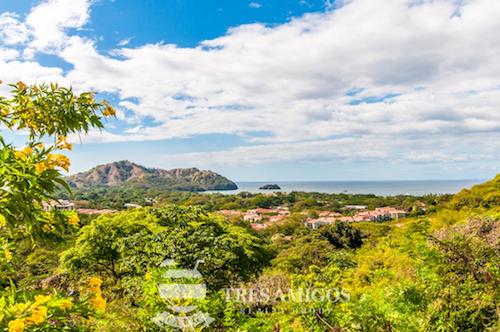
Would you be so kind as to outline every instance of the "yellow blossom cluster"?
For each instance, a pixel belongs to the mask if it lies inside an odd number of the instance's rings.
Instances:
[[[11,261],[13,257],[11,252],[10,250],[6,248],[5,250],[4,248],[4,254],[5,258],[7,261]]]
[[[93,295],[89,301],[96,310],[100,311],[104,311],[106,308],[106,300],[102,297],[102,293],[101,289],[102,281],[100,278],[96,277],[92,277],[89,281],[89,288],[93,294]]]
[[[75,213],[74,213],[69,216],[67,223],[72,226],[77,226],[79,224],[80,220],[79,215]]]
[[[14,156],[18,159],[24,159],[28,157],[28,156],[32,154],[33,150],[31,147],[25,147],[23,150],[17,151],[14,152]]]
[[[28,87],[24,82],[20,81],[16,84],[16,87],[21,91],[26,91]]]
[[[38,326],[47,320],[48,314],[48,307],[56,307],[62,310],[65,310],[73,307],[73,302],[71,298],[65,298],[54,300],[52,296],[38,295],[33,303],[17,303],[10,308],[10,312],[17,317],[17,318],[9,322],[8,327],[8,332],[22,332],[26,329],[34,326]]]
[[[25,325],[24,319],[16,319],[11,321],[10,321],[8,325],[8,331],[11,332],[24,332],[26,323]]]
[[[38,173],[43,173],[45,170],[49,169],[53,169],[56,167],[60,167],[67,171],[69,171],[70,162],[68,157],[65,156],[61,154],[49,154],[48,153],[47,158],[48,159],[43,162],[36,164],[36,169]]]
[[[115,116],[116,114],[116,110],[112,107],[109,105],[107,105],[102,114],[107,117],[110,116]]]
[[[52,300],[52,296],[37,295],[39,296],[35,296],[35,301],[33,304],[27,303],[18,303],[11,307],[10,311],[17,316],[22,315],[29,310],[30,316],[22,318],[17,318],[9,322],[8,327],[8,332],[23,332],[27,326],[33,326],[42,324],[47,319],[48,313],[48,309],[46,303]]]
[[[58,136],[56,146],[58,149],[65,150],[72,150],[72,144],[71,144],[67,142],[67,138],[64,136]]]

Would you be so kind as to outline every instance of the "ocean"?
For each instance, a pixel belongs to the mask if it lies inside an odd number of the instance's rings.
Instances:
[[[386,196],[400,195],[401,194],[406,195],[445,194],[451,194],[459,192],[462,188],[468,188],[476,184],[484,182],[486,180],[413,180],[409,181],[329,181],[299,182],[268,181],[264,182],[236,182],[239,188],[238,190],[222,191],[209,191],[205,193],[213,193],[234,194],[242,192],[261,193],[269,193],[274,191],[289,192],[294,191],[309,192],[332,193],[371,194]],[[260,190],[259,187],[267,184],[278,184],[282,190]]]

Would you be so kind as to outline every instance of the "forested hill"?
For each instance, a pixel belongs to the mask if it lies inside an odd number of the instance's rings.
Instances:
[[[119,161],[103,165],[100,165],[88,171],[69,176],[67,180],[71,187],[80,189],[85,188],[130,186],[140,188],[155,188],[166,190],[203,191],[210,190],[232,190],[237,189],[237,185],[228,179],[214,172],[210,171],[193,168],[165,170],[161,169],[147,168],[129,161]]]
[[[488,208],[497,206],[500,206],[500,174],[497,174],[495,178],[489,181],[476,185],[469,189],[464,189],[455,195],[451,201],[451,208],[458,209],[466,207],[471,208],[479,207]]]

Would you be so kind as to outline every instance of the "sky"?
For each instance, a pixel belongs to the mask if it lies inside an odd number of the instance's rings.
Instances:
[[[1,0],[0,5],[0,79],[6,82],[23,81],[27,83],[57,82],[73,87],[77,92],[94,91],[118,108],[117,119],[105,119],[105,130],[91,132],[85,137],[70,137],[74,145],[71,174],[100,164],[126,159],[150,167],[166,168],[191,167],[214,170],[236,181],[278,180],[283,181],[436,179],[486,179],[500,173],[500,0],[331,0],[236,0]],[[23,146],[26,136],[0,128],[0,134],[16,145]],[[8,96],[9,88],[2,84],[0,94]]]

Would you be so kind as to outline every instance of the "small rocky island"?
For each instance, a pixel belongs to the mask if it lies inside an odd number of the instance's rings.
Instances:
[[[279,190],[282,188],[279,185],[275,184],[267,184],[258,188],[261,190]]]

